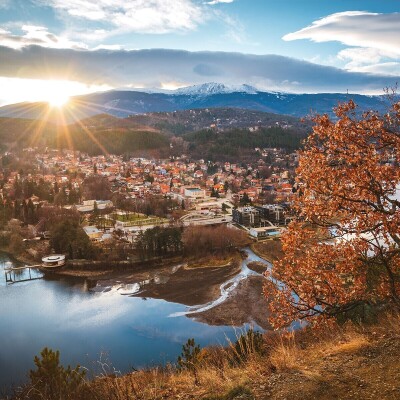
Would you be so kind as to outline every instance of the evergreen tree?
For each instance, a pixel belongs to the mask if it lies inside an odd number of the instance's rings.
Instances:
[[[40,353],[40,357],[36,356],[34,359],[36,369],[30,371],[29,375],[32,387],[36,390],[32,390],[29,398],[34,400],[38,399],[58,399],[63,400],[75,398],[78,391],[84,383],[85,371],[78,365],[74,368],[69,367],[65,368],[60,365],[60,356],[59,351],[54,351],[45,347]]]

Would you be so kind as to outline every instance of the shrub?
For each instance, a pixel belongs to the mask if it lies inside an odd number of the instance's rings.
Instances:
[[[192,339],[188,339],[187,343],[182,346],[182,351],[181,355],[177,358],[178,370],[194,370],[200,362],[200,352],[201,354],[200,346],[195,344],[195,341],[193,337]]]
[[[35,356],[34,360],[37,370],[31,370],[29,374],[31,383],[31,391],[29,398],[34,399],[55,399],[60,400],[75,399],[79,390],[85,382],[85,371],[78,365],[74,368],[69,367],[65,368],[60,364],[59,355],[59,351],[54,351],[46,347],[40,352],[40,357]]]
[[[264,341],[262,333],[255,331],[251,327],[246,333],[241,335],[236,342],[231,345],[234,361],[240,363],[247,360],[251,355],[260,355],[264,354]]]

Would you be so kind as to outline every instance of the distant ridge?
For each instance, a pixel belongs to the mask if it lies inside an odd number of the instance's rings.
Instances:
[[[0,107],[0,116],[17,118],[42,119],[45,114],[49,120],[58,123],[69,123],[98,114],[106,113],[118,117],[123,117],[154,112],[168,112],[204,108],[237,108],[303,117],[315,113],[325,113],[332,114],[332,109],[340,102],[344,102],[352,99],[358,104],[360,111],[372,110],[386,111],[388,102],[385,96],[371,96],[355,94],[331,93],[307,94],[296,94],[281,92],[265,92],[249,85],[228,86],[224,84],[211,82],[179,89],[172,91],[156,90],[114,90],[73,97],[68,105],[64,107],[62,112],[56,109],[49,109],[48,103],[21,103]]]
[[[254,87],[249,85],[244,84],[240,85],[227,85],[219,83],[212,82],[199,85],[195,85],[178,89],[170,92],[171,94],[180,95],[203,96],[207,96],[215,94],[238,93],[257,94],[258,90]]]

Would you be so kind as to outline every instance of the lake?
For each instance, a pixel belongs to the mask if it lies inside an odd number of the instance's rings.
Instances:
[[[74,365],[79,364],[92,371],[101,372],[100,363],[104,363],[122,373],[132,369],[175,361],[181,350],[182,345],[190,337],[194,337],[196,342],[202,346],[213,344],[227,344],[227,337],[233,340],[237,334],[232,327],[217,327],[197,322],[181,314],[188,308],[182,305],[161,300],[139,298],[121,295],[116,288],[101,293],[90,291],[88,281],[82,279],[46,278],[20,283],[6,284],[4,270],[7,261],[19,265],[4,253],[0,253],[0,390],[27,381],[29,369],[34,368],[33,359],[45,346],[61,351],[61,363]],[[30,274],[26,272],[21,278]]]

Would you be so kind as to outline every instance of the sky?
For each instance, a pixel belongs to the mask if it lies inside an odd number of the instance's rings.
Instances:
[[[351,0],[109,0],[0,0],[0,105],[18,102],[43,100],[62,103],[68,96],[118,88],[156,88],[171,89],[209,82],[252,85],[261,90],[301,93],[340,92],[372,94],[382,94],[385,87],[394,87],[400,76],[400,0],[361,1]]]

